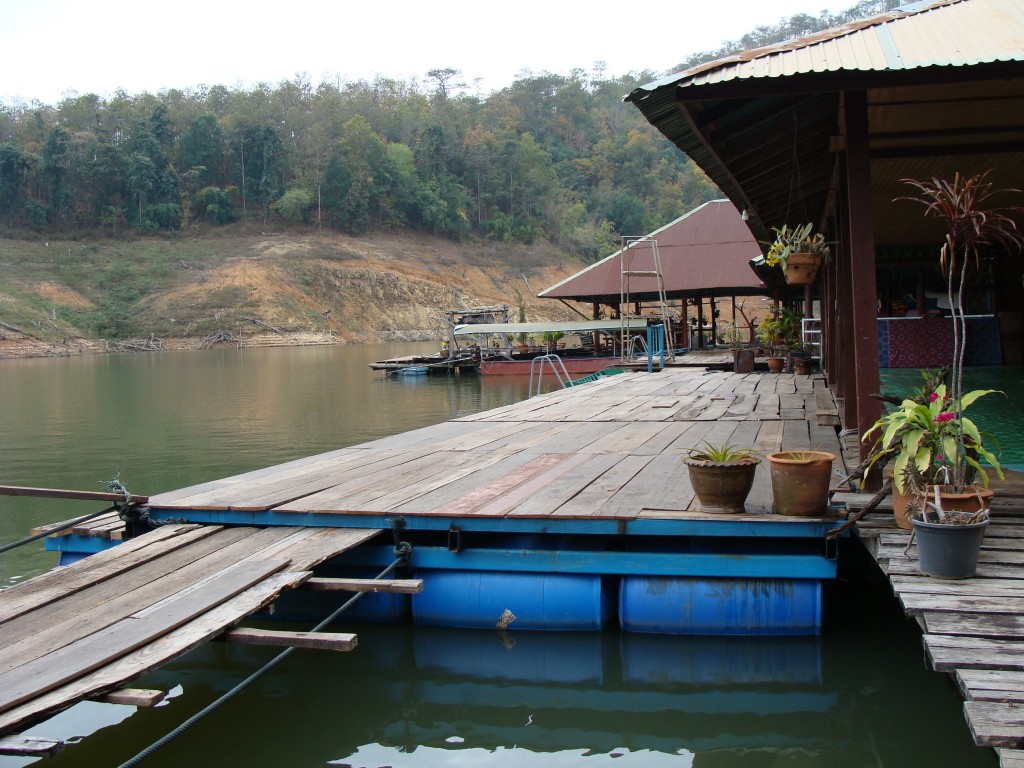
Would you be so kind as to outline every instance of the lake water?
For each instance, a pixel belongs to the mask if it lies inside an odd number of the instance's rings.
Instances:
[[[676,638],[638,635],[452,631],[405,627],[358,627],[359,648],[347,654],[301,650],[211,716],[141,763],[145,766],[349,766],[353,768],[462,766],[594,768],[598,766],[730,768],[744,766],[995,766],[994,753],[973,747],[952,682],[924,667],[919,632],[902,615],[876,570],[851,548],[846,577],[828,590],[823,638],[773,639]],[[0,362],[0,484],[94,490],[117,473],[131,492],[148,495],[400,432],[522,399],[528,394],[525,379],[461,377],[390,380],[368,370],[370,360],[426,349],[420,344],[177,353]],[[47,763],[54,766],[115,766],[132,757],[262,666],[276,651],[212,643],[134,684],[172,692],[166,703],[151,710],[86,702],[26,733],[63,738],[87,736]],[[18,538],[34,525],[88,513],[95,505],[0,496],[0,544]],[[49,569],[56,559],[37,543],[0,555],[0,588]],[[33,760],[0,757],[0,768],[31,764]]]

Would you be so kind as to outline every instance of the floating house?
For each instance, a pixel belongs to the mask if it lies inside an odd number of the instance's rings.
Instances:
[[[931,364],[921,350],[937,350],[933,359],[949,360],[950,319],[928,313],[928,295],[944,233],[912,203],[898,200],[912,190],[901,179],[943,177],[989,170],[995,188],[1019,187],[1024,169],[1024,9],[1020,0],[948,0],[912,6],[774,46],[738,53],[641,86],[625,97],[660,131],[699,165],[746,217],[757,240],[772,240],[772,227],[811,223],[837,245],[814,290],[823,307],[824,371],[844,404],[845,424],[863,434],[879,416],[880,405],[870,394],[879,390],[879,366]],[[970,345],[983,357],[975,362],[1024,361],[1024,292],[1019,261],[992,256],[967,289],[967,307],[973,318]],[[908,297],[916,306],[915,317],[908,317]]]

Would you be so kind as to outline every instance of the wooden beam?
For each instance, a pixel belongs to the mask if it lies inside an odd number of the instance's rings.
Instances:
[[[853,319],[851,337],[855,370],[856,392],[845,392],[847,398],[856,398],[856,425],[859,435],[865,435],[882,413],[880,403],[869,395],[880,390],[878,349],[877,294],[871,197],[870,163],[868,153],[868,131],[867,94],[863,91],[851,91],[844,94],[845,133],[847,141],[846,163],[848,196],[848,209]],[[865,487],[875,491],[881,482],[880,474],[872,473],[865,481]],[[860,461],[864,460],[871,447],[868,443],[860,442]]]
[[[301,587],[305,589],[321,591],[369,592],[380,593],[417,594],[422,593],[423,585],[422,579],[405,579],[393,580],[371,579],[337,578],[314,577],[306,581]]]
[[[350,651],[357,646],[357,636],[349,633],[299,632],[280,630],[264,630],[252,628],[236,628],[222,633],[217,639],[226,641],[254,645],[301,648],[340,651]]]
[[[60,740],[22,736],[17,734],[0,737],[0,755],[27,757],[53,756],[62,750],[65,744]]]
[[[106,492],[70,490],[0,485],[0,495],[50,498],[61,499],[118,502],[124,502],[126,497],[122,494]],[[127,498],[131,504],[146,504],[149,500],[149,496],[131,495]]]
[[[163,700],[166,695],[164,691],[153,689],[122,688],[92,699],[100,703],[120,704],[141,707],[151,707]]]

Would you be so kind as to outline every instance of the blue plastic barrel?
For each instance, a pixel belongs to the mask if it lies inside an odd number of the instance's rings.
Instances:
[[[622,629],[628,632],[709,635],[816,635],[821,633],[822,613],[822,587],[819,580],[630,576],[622,578],[619,599],[619,616]]]
[[[423,570],[416,574],[424,581],[423,592],[412,597],[413,622],[420,625],[472,628],[494,628],[507,609],[515,618],[507,624],[507,629],[584,630],[600,630],[610,619],[612,607],[610,591],[605,589],[600,575],[474,571]]]

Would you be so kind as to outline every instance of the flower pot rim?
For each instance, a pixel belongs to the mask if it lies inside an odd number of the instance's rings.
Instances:
[[[756,465],[760,463],[760,458],[755,456],[749,456],[744,458],[727,461],[716,461],[692,458],[684,455],[683,462],[689,466],[712,467],[732,467]]]
[[[908,517],[913,526],[929,529],[952,529],[975,530],[990,523],[990,518],[986,518],[974,523],[933,522],[922,520],[916,517]]]
[[[768,460],[777,464],[800,465],[808,465],[823,462],[827,460],[830,463],[835,461],[837,456],[831,452],[808,450],[791,450],[771,453],[767,455]],[[794,454],[801,454],[804,458],[793,458]]]

